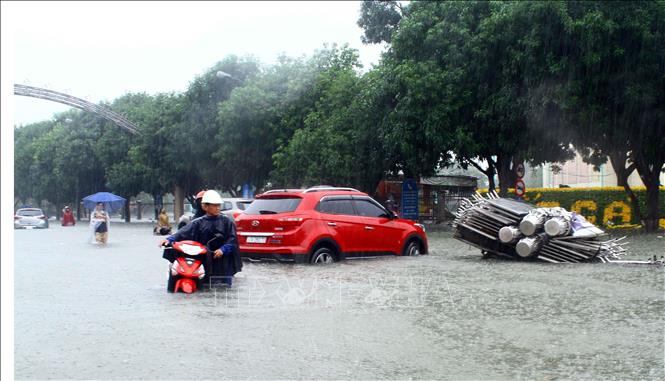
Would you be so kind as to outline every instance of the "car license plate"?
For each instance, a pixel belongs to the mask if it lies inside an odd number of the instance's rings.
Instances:
[[[248,236],[247,239],[247,243],[265,243],[267,239],[267,237],[263,236]]]

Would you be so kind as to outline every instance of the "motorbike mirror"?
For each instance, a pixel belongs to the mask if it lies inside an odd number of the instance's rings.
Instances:
[[[216,233],[214,237],[212,239],[207,242],[206,246],[209,246],[210,244],[211,243],[218,239],[223,237],[222,234],[218,233]]]

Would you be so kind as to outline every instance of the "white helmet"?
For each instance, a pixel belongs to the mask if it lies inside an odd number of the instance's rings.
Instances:
[[[203,195],[201,203],[216,204],[222,204],[222,199],[221,197],[216,191],[212,190],[207,190]]]

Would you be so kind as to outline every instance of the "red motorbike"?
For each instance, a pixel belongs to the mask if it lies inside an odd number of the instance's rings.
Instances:
[[[209,249],[211,243],[219,237],[215,237],[205,245],[203,245],[195,241],[187,240],[164,245],[163,257],[171,262],[167,286],[167,292],[183,292],[189,294],[201,289],[206,275],[204,261],[208,261],[212,250]]]

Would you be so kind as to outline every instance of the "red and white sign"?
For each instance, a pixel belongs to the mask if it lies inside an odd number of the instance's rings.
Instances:
[[[518,197],[523,197],[526,191],[525,182],[520,179],[516,181],[515,186],[515,192]]]

